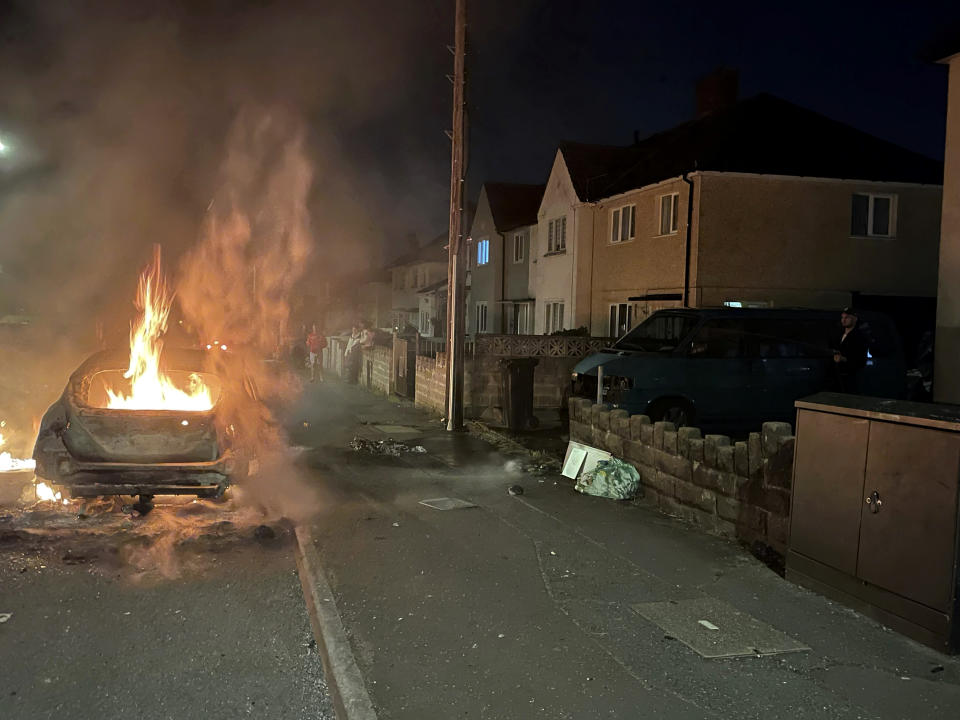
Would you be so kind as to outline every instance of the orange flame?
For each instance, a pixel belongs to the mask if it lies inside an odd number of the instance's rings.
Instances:
[[[173,298],[161,271],[160,250],[159,245],[155,250],[153,261],[140,276],[136,304],[140,316],[131,326],[130,343],[130,364],[123,377],[131,380],[131,393],[127,395],[107,388],[108,408],[134,410],[154,409],[190,411],[210,410],[213,405],[211,392],[197,373],[189,375],[189,388],[179,388],[160,370],[159,363],[163,345],[162,336],[166,329]]]

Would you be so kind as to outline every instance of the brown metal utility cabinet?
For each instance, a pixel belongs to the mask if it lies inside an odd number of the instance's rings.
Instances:
[[[960,406],[915,403],[830,393],[821,393],[798,401],[789,547],[786,562],[787,578],[853,607],[892,628],[938,649],[955,652],[960,644],[960,574],[958,570],[958,485],[960,481]]]

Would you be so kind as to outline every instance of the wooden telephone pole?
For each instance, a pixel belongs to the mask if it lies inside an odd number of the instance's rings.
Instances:
[[[446,386],[447,431],[454,431],[463,428],[464,411],[463,400],[464,372],[465,299],[465,267],[466,249],[463,214],[465,173],[466,169],[464,136],[465,122],[465,82],[466,0],[456,0],[455,27],[453,90],[453,123],[451,135],[451,176],[448,256]]]

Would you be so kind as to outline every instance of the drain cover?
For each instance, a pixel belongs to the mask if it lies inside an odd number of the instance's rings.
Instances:
[[[436,498],[432,499],[421,500],[419,504],[438,510],[451,510],[478,507],[474,504],[457,498]]]
[[[803,651],[811,649],[787,635],[717,599],[708,597],[676,601],[635,604],[631,606],[638,614],[662,628],[665,633],[677,639],[705,658],[722,658],[769,655]]]

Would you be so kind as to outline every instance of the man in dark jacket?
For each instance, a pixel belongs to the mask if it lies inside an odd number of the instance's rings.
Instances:
[[[853,309],[848,307],[842,311],[840,321],[842,333],[835,349],[833,358],[837,372],[839,391],[856,394],[858,390],[857,376],[860,370],[865,366],[867,357],[867,344],[862,332],[858,328],[858,313]]]

